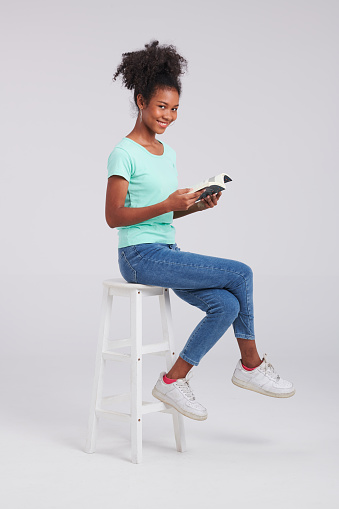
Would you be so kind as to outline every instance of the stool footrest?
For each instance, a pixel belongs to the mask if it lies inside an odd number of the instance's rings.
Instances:
[[[132,339],[130,338],[126,338],[128,339],[111,340],[107,340],[106,343],[108,347],[113,349],[117,348],[130,347],[132,344]]]
[[[142,346],[142,354],[164,354],[168,352],[169,352],[169,346],[168,342],[163,341],[165,342],[154,343]]]
[[[123,354],[115,352],[107,351],[103,351],[102,354],[102,358],[105,360],[112,360],[120,362],[130,362],[131,358],[131,355],[129,354]]]
[[[155,355],[165,355],[170,352],[168,342],[165,341],[163,342],[154,343],[142,346],[142,355],[154,354]],[[116,352],[109,350],[103,350],[102,355],[103,359],[108,360],[112,360],[122,362],[127,362],[131,360],[131,354],[124,354]],[[130,340],[120,340],[122,341],[116,342],[109,342],[109,346],[113,346],[113,343],[118,343],[117,348],[127,346],[131,345]],[[129,345],[126,343],[129,342]],[[171,353],[174,354],[174,352]]]
[[[145,414],[157,412],[162,412],[169,413],[173,412],[173,408],[160,401],[154,402],[146,401],[142,401],[142,414]],[[129,413],[119,412],[111,410],[104,408],[96,409],[96,413],[98,417],[102,416],[117,420],[129,420],[126,418],[130,418],[131,414]],[[102,404],[124,402],[130,399],[131,395],[130,393],[124,393],[115,395],[102,398]]]
[[[109,403],[118,403],[122,402],[129,401],[131,397],[131,393],[129,392],[127,393],[116,394],[114,395],[102,397],[102,404]]]
[[[113,421],[122,421],[126,422],[131,420],[131,414],[124,412],[117,412],[114,410],[106,410],[102,408],[97,408],[95,412],[97,417],[104,417]],[[142,401],[142,415],[149,414],[158,412],[169,413],[173,413],[174,409],[164,403],[158,402],[160,403],[152,403],[149,401]]]
[[[151,402],[143,401],[142,408],[142,413],[145,414],[156,412],[160,412],[171,413],[173,409],[168,405],[164,404],[166,403],[158,402],[155,403]]]
[[[130,414],[121,412],[112,411],[110,410],[96,409],[95,413],[97,417],[103,417],[116,421],[127,421],[129,422],[131,418]]]

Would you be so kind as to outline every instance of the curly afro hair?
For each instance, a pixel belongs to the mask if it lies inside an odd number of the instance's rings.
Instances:
[[[133,52],[123,53],[122,60],[113,77],[114,82],[120,74],[124,86],[130,90],[134,90],[134,101],[137,106],[137,95],[141,93],[147,104],[158,88],[175,88],[180,96],[181,88],[180,76],[183,75],[187,68],[187,62],[182,56],[178,54],[175,47],[171,45],[159,45],[158,41],[155,40],[145,45],[145,49]]]

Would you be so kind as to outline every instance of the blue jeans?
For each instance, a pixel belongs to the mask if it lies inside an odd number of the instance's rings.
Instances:
[[[254,340],[253,293],[253,274],[251,268],[243,263],[237,261],[187,252],[182,252],[176,244],[148,243],[118,248],[118,256],[120,272],[127,282],[171,288],[178,297],[207,313],[193,331],[180,354],[183,359],[193,365],[197,366],[202,358],[215,344],[232,324],[236,338]]]

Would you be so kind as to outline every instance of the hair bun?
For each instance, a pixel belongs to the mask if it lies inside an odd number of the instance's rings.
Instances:
[[[151,41],[149,44],[145,44],[146,49],[155,47],[159,46],[159,41],[155,40]]]
[[[180,76],[187,70],[187,61],[178,53],[173,45],[160,45],[158,40],[151,40],[149,44],[145,44],[145,49],[127,53],[123,53],[122,60],[113,77],[114,82],[120,74],[125,87],[135,91],[135,102],[136,100],[136,95],[141,93],[147,101],[157,84],[176,88],[180,94],[181,89]]]

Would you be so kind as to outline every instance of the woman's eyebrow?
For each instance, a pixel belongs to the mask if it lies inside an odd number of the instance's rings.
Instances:
[[[163,101],[158,101],[158,103],[162,103],[166,105],[168,105],[168,103]],[[177,107],[180,105],[178,104],[173,107]]]

